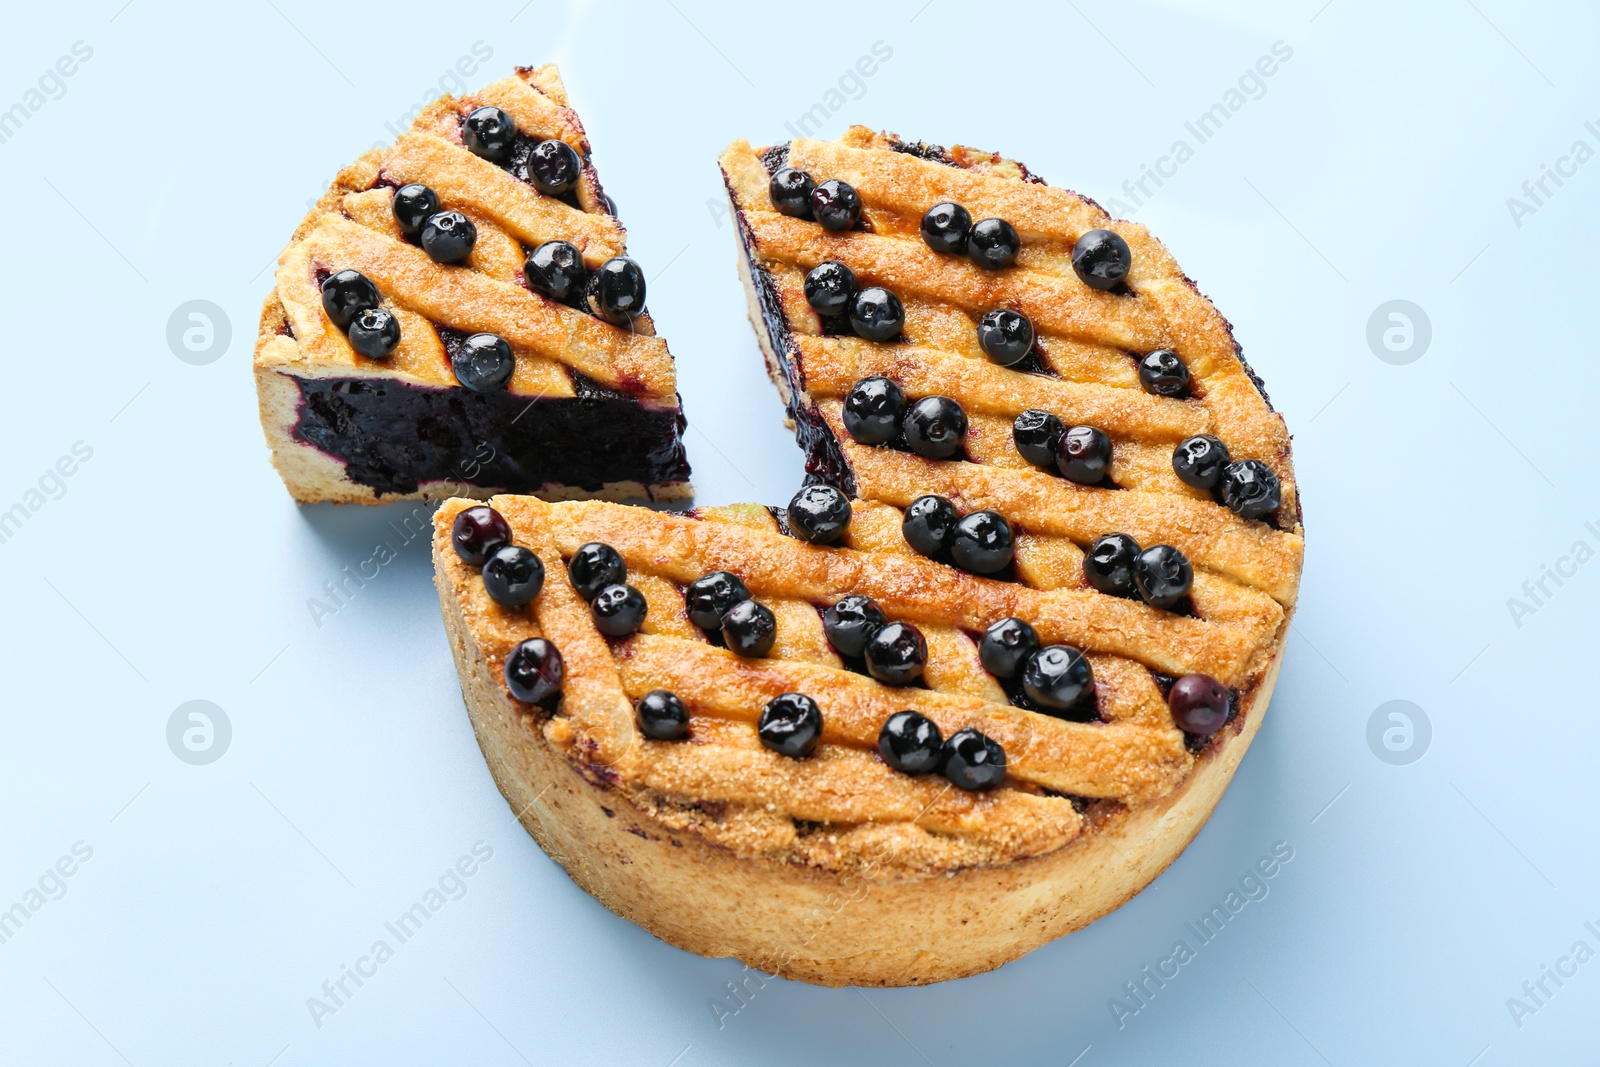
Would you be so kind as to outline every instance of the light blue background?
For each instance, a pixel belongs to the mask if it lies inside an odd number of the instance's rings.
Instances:
[[[81,39],[94,55],[0,150],[8,391],[0,468],[0,509],[11,506],[80,439],[94,454],[0,551],[7,678],[0,763],[0,909],[81,840],[94,854],[0,951],[0,1062],[80,1064],[621,1063],[1066,1063],[1503,1064],[1574,1062],[1600,1044],[1600,961],[1592,961],[1518,1028],[1505,1003],[1600,921],[1593,669],[1600,562],[1591,562],[1517,627],[1505,603],[1580,539],[1598,549],[1593,316],[1600,162],[1590,162],[1518,226],[1505,203],[1600,119],[1593,8],[1480,0],[1417,5],[1355,0],[1244,4],[856,4],[336,4],[289,0],[187,5],[103,0],[16,7],[0,44],[0,109]],[[479,40],[494,53],[475,86],[521,63],[559,62],[651,286],[650,307],[678,359],[699,503],[787,500],[802,471],[745,320],[715,157],[730,139],[774,142],[879,40],[894,54],[824,129],[860,122],[931,140],[994,147],[1103,202],[1158,157],[1280,39],[1294,55],[1134,216],[1152,227],[1229,318],[1293,431],[1309,536],[1301,604],[1272,713],[1212,822],[1155,886],[1112,916],[992,974],[924,989],[856,992],[771,981],[720,1029],[709,1005],[740,965],[686,955],[612,915],[575,887],[513,822],[474,745],[441,631],[424,543],[414,542],[319,629],[306,604],[412,509],[296,508],[266,461],[247,367],[268,265],[334,170],[379,140]],[[1198,958],[1119,1030],[1106,1004],[1280,840],[1295,858]],[[321,1029],[305,1005],[479,839],[494,858]],[[209,767],[180,763],[164,740],[168,715],[191,698],[217,702],[232,720],[232,747]],[[1415,701],[1432,721],[1432,746],[1418,763],[1392,767],[1368,749],[1367,718],[1390,699]],[[1432,346],[1409,366],[1380,362],[1365,340],[1369,315],[1391,298],[1415,301],[1432,321]],[[233,342],[217,363],[181,363],[164,339],[170,313],[193,298],[225,308]]]

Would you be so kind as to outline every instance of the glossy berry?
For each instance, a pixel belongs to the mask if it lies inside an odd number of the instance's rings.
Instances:
[[[1006,756],[1002,745],[971,727],[958,731],[945,742],[942,760],[942,772],[950,782],[960,788],[975,791],[993,790],[1004,781],[1006,766]]]
[[[642,697],[636,707],[636,719],[641,733],[650,738],[658,740],[677,740],[686,737],[689,731],[689,712],[683,700],[673,693],[664,689],[656,689]]]
[[[495,163],[502,163],[509,159],[517,131],[514,121],[508,113],[498,107],[484,106],[474,110],[467,116],[461,131],[463,143],[473,154]]]
[[[1183,553],[1170,545],[1158,545],[1145,549],[1138,557],[1134,566],[1134,583],[1140,598],[1153,607],[1172,611],[1183,605],[1190,591],[1193,577],[1192,567]]]
[[[947,459],[957,456],[963,451],[968,422],[965,411],[955,400],[942,396],[930,396],[917,401],[907,410],[902,426],[907,445],[916,454],[932,459]]]
[[[970,230],[966,245],[967,254],[973,263],[984,269],[997,270],[1011,266],[1020,248],[1020,239],[1014,227],[1004,219],[991,218],[977,221]]]
[[[810,195],[816,185],[809,174],[796,168],[786,167],[774,173],[769,183],[769,194],[776,210],[782,214],[793,217],[806,218],[810,216]]]
[[[870,638],[888,622],[876,603],[869,597],[859,594],[851,594],[842,598],[823,612],[824,633],[831,647],[842,656],[853,659],[861,657]]]
[[[764,707],[758,721],[758,736],[763,746],[782,755],[798,758],[809,756],[816,748],[820,740],[823,727],[823,718],[819,707],[810,697],[797,693],[785,693],[768,702]]]
[[[426,253],[436,262],[448,265],[461,263],[468,259],[475,245],[476,237],[476,225],[463,214],[457,211],[442,211],[429,216],[422,226],[419,236],[419,242]]]
[[[401,187],[395,192],[392,203],[393,214],[400,229],[408,237],[416,240],[427,218],[440,211],[440,201],[434,190],[424,184],[411,183]]]
[[[921,234],[926,244],[935,251],[946,253],[960,252],[964,250],[972,225],[970,213],[961,205],[951,202],[942,202],[928,209],[921,220]]]
[[[1028,356],[1032,349],[1035,335],[1033,326],[1027,317],[1012,309],[995,309],[986,313],[979,322],[977,332],[979,346],[991,362],[1003,366],[1013,366]]]
[[[1185,439],[1176,446],[1172,458],[1172,467],[1179,479],[1192,487],[1209,490],[1217,488],[1223,473],[1223,468],[1231,461],[1227,446],[1217,437],[1210,435],[1196,435]]]
[[[1141,550],[1134,538],[1123,533],[1112,533],[1100,537],[1092,542],[1085,554],[1083,565],[1084,577],[1091,587],[1101,592],[1116,596],[1129,597],[1136,595],[1134,568]]]
[[[1041,645],[1033,627],[1024,620],[1015,617],[1002,619],[987,628],[979,644],[979,654],[982,665],[989,673],[999,678],[1008,679],[1016,676],[1022,665]]]
[[[509,343],[504,339],[490,333],[478,333],[465,338],[451,356],[452,369],[458,382],[466,389],[480,393],[492,393],[504,389],[510,381],[515,371],[515,358]]]
[[[1230,462],[1224,469],[1219,483],[1219,495],[1224,504],[1242,517],[1248,519],[1262,518],[1278,508],[1281,498],[1281,486],[1277,477],[1264,462],[1251,459]]]
[[[501,548],[511,543],[512,531],[504,517],[488,505],[478,505],[465,509],[458,514],[452,526],[452,544],[459,557],[468,565],[480,568]]]
[[[777,627],[775,615],[768,607],[750,598],[735,604],[723,617],[721,631],[726,646],[738,655],[748,658],[758,658],[766,656],[775,642]]]
[[[1124,280],[1131,266],[1131,251],[1125,240],[1113,231],[1095,228],[1083,234],[1076,242],[1071,257],[1072,266],[1078,277],[1089,287],[1099,290],[1111,290]]]
[[[942,760],[943,740],[938,726],[929,718],[913,710],[903,710],[891,715],[880,730],[878,749],[885,763],[892,768],[903,773],[918,775],[937,770]]]
[[[913,684],[921,678],[927,663],[928,653],[926,640],[918,628],[911,624],[891,622],[878,629],[868,640],[863,653],[868,673],[876,680],[886,685],[903,686]]]
[[[952,538],[957,520],[957,513],[951,501],[943,497],[929,494],[918,498],[906,509],[902,525],[902,532],[908,544],[916,551],[925,556],[936,556],[948,547]]]
[[[848,527],[852,513],[851,504],[844,494],[832,486],[819,484],[804,487],[792,498],[787,509],[788,524],[792,534],[801,540],[814,544],[827,545],[837,542]]]
[[[1190,375],[1186,364],[1171,350],[1157,350],[1144,357],[1139,363],[1138,372],[1142,387],[1149,393],[1170,398],[1182,398],[1188,395]]]
[[[485,590],[496,603],[509,608],[520,608],[533,601],[541,590],[545,580],[545,568],[538,556],[523,546],[508,545],[495,551],[483,565],[482,574]]]
[[[524,278],[528,288],[557,301],[567,301],[576,297],[583,289],[587,275],[580,251],[571,243],[560,240],[552,240],[539,245],[527,258],[524,265]]]
[[[372,359],[383,359],[388,357],[400,341],[401,333],[398,320],[392,312],[382,307],[367,308],[358,313],[350,325],[347,334],[350,344],[359,354]]]
[[[587,280],[585,293],[588,307],[597,316],[616,325],[625,325],[642,313],[645,305],[646,283],[642,269],[629,257],[614,257],[601,265]]]
[[[539,703],[560,692],[564,678],[564,664],[561,654],[554,644],[544,638],[532,638],[517,644],[507,656],[504,667],[504,677],[511,695],[520,702],[532,704]]]
[[[834,316],[845,314],[849,308],[856,293],[857,281],[853,271],[845,264],[835,259],[821,263],[809,272],[804,279],[804,294],[809,304],[819,315]]]
[[[849,306],[849,321],[852,329],[858,336],[870,341],[881,342],[891,340],[899,335],[904,325],[905,315],[903,304],[894,294],[880,287],[870,287],[856,292]]]
[[[866,445],[880,445],[892,441],[899,432],[902,418],[906,409],[906,398],[900,387],[888,378],[875,376],[862,379],[852,387],[844,402],[843,420],[846,430],[856,442]]]
[[[603,587],[591,602],[591,614],[597,629],[606,636],[619,638],[634,634],[642,625],[648,612],[648,604],[642,593],[631,585],[618,583]]]
[[[1013,424],[1013,436],[1017,449],[1028,462],[1054,472],[1058,469],[1057,447],[1066,427],[1059,418],[1048,412],[1038,409],[1029,409],[1018,415]]]
[[[1203,737],[1212,734],[1226,723],[1229,713],[1230,698],[1228,690],[1212,677],[1202,674],[1190,674],[1175,680],[1168,696],[1168,704],[1174,723],[1187,734]]]
[[[364,310],[377,307],[382,300],[376,285],[356,270],[343,270],[333,274],[323,281],[320,292],[323,307],[330,321],[340,329],[347,329],[357,315]]]
[[[579,547],[568,561],[567,566],[569,577],[578,595],[590,602],[606,587],[625,582],[627,574],[626,566],[620,554],[612,547],[601,542],[589,542]]]
[[[527,166],[530,179],[538,190],[548,196],[560,196],[570,191],[578,182],[582,172],[582,162],[577,152],[565,142],[555,139],[547,139],[536,144],[528,156]]]
[[[738,603],[749,600],[751,595],[744,582],[729,571],[716,571],[697,579],[688,586],[685,593],[685,602],[688,616],[694,624],[707,631],[718,631],[727,612]]]
[[[956,565],[967,571],[980,574],[990,574],[1003,569],[1011,562],[1014,554],[1014,537],[1008,522],[998,513],[991,510],[979,510],[966,515],[956,523],[950,542],[951,555]]]
[[[831,231],[842,231],[854,228],[860,219],[862,201],[854,187],[843,181],[834,179],[822,182],[811,190],[808,198],[812,216],[825,228]]]
[[[1097,428],[1082,426],[1075,426],[1067,429],[1058,442],[1058,469],[1065,478],[1078,484],[1091,485],[1100,484],[1109,472],[1112,454],[1112,445],[1108,436]]]
[[[1064,711],[1074,708],[1093,688],[1093,673],[1088,660],[1076,649],[1063,645],[1052,645],[1041,648],[1023,662],[1021,673],[1022,687],[1029,700],[1037,707],[1046,711]]]

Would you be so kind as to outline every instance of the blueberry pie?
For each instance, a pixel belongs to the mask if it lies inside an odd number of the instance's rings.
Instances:
[[[525,68],[467,98],[444,97],[428,107],[392,147],[370,152],[342,171],[301,224],[277,264],[275,288],[265,302],[254,362],[261,416],[274,464],[298,501],[372,502],[523,491],[555,499],[579,497],[669,499],[690,495],[673,361],[645,309],[646,274],[625,252],[623,229],[590,164],[588,140],[554,67]]]

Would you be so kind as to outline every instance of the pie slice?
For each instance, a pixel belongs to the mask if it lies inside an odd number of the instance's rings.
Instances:
[[[644,308],[645,275],[625,253],[625,233],[589,159],[589,142],[554,67],[524,68],[466,98],[447,96],[430,105],[392,147],[368,153],[344,170],[299,226],[278,262],[275,287],[265,302],[254,362],[261,417],[273,461],[296,500],[366,503],[514,491],[558,499],[579,497],[669,499],[691,495],[673,361]]]

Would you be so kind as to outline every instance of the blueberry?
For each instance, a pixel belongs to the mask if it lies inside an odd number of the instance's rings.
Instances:
[[[537,554],[522,546],[508,545],[494,552],[483,565],[482,574],[485,590],[496,603],[509,608],[520,608],[533,601],[541,590],[545,579],[545,569]]]
[[[1220,439],[1211,435],[1196,435],[1185,439],[1176,446],[1172,458],[1172,467],[1179,479],[1192,487],[1209,490],[1217,487],[1222,477],[1223,469],[1230,461],[1229,450]]]
[[[540,192],[548,196],[560,196],[570,191],[578,182],[582,172],[582,162],[578,154],[571,146],[557,139],[547,139],[536,144],[528,156],[527,167],[531,181]]]
[[[836,260],[829,260],[815,267],[806,276],[804,282],[804,294],[811,307],[820,315],[835,316],[844,314],[850,306],[856,293],[857,282],[853,271],[845,264]]]
[[[380,307],[363,309],[350,324],[347,335],[351,345],[359,354],[372,359],[386,359],[400,342],[401,333],[398,320],[390,310]]]
[[[648,604],[642,593],[636,588],[627,584],[613,584],[602,588],[591,602],[591,615],[598,631],[607,636],[616,638],[625,637],[637,632],[642,625],[648,612]]]
[[[1224,469],[1220,480],[1219,493],[1223,503],[1243,518],[1256,519],[1264,517],[1277,509],[1281,501],[1281,484],[1273,471],[1262,461],[1249,459],[1229,462]]]
[[[1108,436],[1097,428],[1083,426],[1075,426],[1066,430],[1058,442],[1058,469],[1065,478],[1078,484],[1099,485],[1109,472],[1112,454],[1112,445]]]
[[[796,168],[786,167],[774,173],[769,183],[769,194],[776,210],[784,215],[801,218],[810,218],[811,211],[809,197],[816,185],[809,174]]]
[[[1070,259],[1076,275],[1088,286],[1098,290],[1110,290],[1123,281],[1131,265],[1131,251],[1125,240],[1115,232],[1104,229],[1094,229],[1083,234],[1076,242]]]
[[[950,542],[951,554],[956,565],[967,571],[980,574],[989,574],[1002,570],[1012,561],[1014,553],[1014,536],[1006,520],[997,512],[990,510],[979,510],[966,515],[956,523]]]
[[[831,647],[841,655],[852,659],[862,657],[869,639],[888,622],[885,615],[871,598],[860,594],[851,594],[842,598],[823,612],[824,633]]]
[[[1006,756],[1002,745],[971,727],[958,731],[945,742],[942,758],[942,771],[946,778],[959,788],[975,791],[992,790],[1004,781],[1006,766]]]
[[[1013,438],[1019,453],[1031,464],[1054,472],[1058,470],[1057,446],[1065,430],[1065,426],[1059,418],[1048,412],[1038,409],[1029,409],[1018,415],[1013,424]]]
[[[512,533],[510,526],[502,515],[488,505],[478,505],[462,510],[452,524],[452,544],[459,557],[470,566],[481,568],[501,548],[511,543]]]
[[[685,595],[686,611],[692,623],[707,631],[718,631],[727,612],[738,603],[749,600],[751,595],[744,582],[728,571],[716,571],[697,579],[688,586]]]
[[[907,444],[914,453],[929,459],[948,459],[957,456],[963,451],[968,422],[964,409],[955,400],[942,396],[930,396],[919,400],[907,410],[902,426]]]
[[[814,752],[820,740],[823,727],[823,717],[818,705],[810,697],[797,693],[785,693],[771,700],[764,706],[758,721],[758,735],[763,746],[782,755],[794,758],[804,758]]]
[[[571,243],[560,240],[552,240],[539,245],[527,258],[524,265],[524,279],[529,289],[558,301],[567,301],[574,298],[582,291],[587,274],[580,251]]]
[[[452,369],[459,383],[468,390],[480,393],[491,393],[504,389],[510,381],[515,370],[515,358],[509,343],[504,339],[490,333],[478,333],[465,338],[451,356]]]
[[[1182,552],[1170,545],[1158,545],[1145,549],[1138,557],[1134,566],[1134,582],[1139,595],[1147,604],[1160,609],[1174,610],[1184,603],[1191,589],[1193,574],[1191,565]]]
[[[967,255],[979,267],[990,270],[998,270],[1011,266],[1020,248],[1020,239],[1014,227],[1004,219],[990,218],[979,221],[972,226],[966,244]]]
[[[1032,349],[1035,335],[1033,326],[1027,317],[1012,309],[995,309],[986,313],[979,322],[977,332],[979,346],[992,363],[1008,367],[1015,365],[1029,355]]]
[[[905,319],[904,307],[898,297],[882,287],[870,287],[858,291],[850,303],[849,320],[852,330],[859,336],[870,341],[881,342],[893,339],[901,333]]]
[[[1023,690],[1033,704],[1047,711],[1069,711],[1093,690],[1093,673],[1088,660],[1076,649],[1063,645],[1050,645],[1040,649],[1024,661],[1021,674]]]
[[[1036,631],[1028,622],[1015,617],[1002,619],[987,628],[979,644],[979,655],[985,670],[997,677],[1007,679],[1014,677],[1023,663],[1041,646]]]
[[[656,689],[642,697],[636,707],[636,718],[640,731],[647,737],[658,740],[677,740],[688,736],[689,714],[686,705],[676,694],[664,689]]]
[[[942,760],[943,741],[939,728],[931,719],[913,710],[903,710],[891,715],[880,730],[878,749],[885,763],[892,768],[905,774],[918,775],[937,770]]]
[[[461,131],[463,143],[473,154],[495,163],[503,163],[509,158],[517,131],[514,121],[508,113],[498,107],[484,106],[474,110],[467,116]]]
[[[942,202],[928,209],[921,220],[921,235],[928,246],[935,251],[946,253],[960,252],[964,249],[972,226],[971,214],[961,205],[951,202]]]
[[[646,287],[644,274],[636,262],[627,257],[614,257],[601,265],[587,280],[586,297],[588,307],[597,316],[616,325],[626,325],[644,311]]]
[[[612,547],[601,542],[590,542],[578,547],[567,563],[569,577],[576,591],[584,600],[591,601],[606,587],[625,582],[627,574],[626,566],[620,554]]]
[[[323,308],[330,321],[341,330],[348,328],[354,319],[361,311],[377,307],[382,300],[376,285],[356,270],[341,270],[324,280],[320,289]]]
[[[1085,555],[1083,565],[1084,576],[1089,585],[1098,591],[1116,596],[1129,597],[1136,595],[1134,568],[1141,551],[1140,547],[1133,537],[1120,533],[1111,533],[1100,537],[1091,543]]]
[[[1203,737],[1212,734],[1226,723],[1230,708],[1230,693],[1216,679],[1203,674],[1190,674],[1176,679],[1168,695],[1168,704],[1174,723],[1187,734]]]
[[[844,494],[832,486],[818,484],[804,487],[792,498],[787,509],[788,525],[794,536],[809,543],[828,545],[838,541],[848,527],[852,513],[851,504]]]
[[[461,263],[468,259],[474,247],[476,239],[476,228],[474,223],[462,213],[454,210],[437,212],[426,219],[419,234],[419,241],[424,251],[436,262],[448,265]]]
[[[878,629],[868,640],[863,653],[868,673],[876,680],[887,685],[901,686],[910,685],[921,679],[927,662],[928,652],[926,641],[919,629],[912,624],[891,622]]]
[[[428,217],[440,211],[440,201],[434,190],[424,184],[410,183],[396,190],[392,203],[393,214],[400,229],[408,238],[416,239]]]
[[[1157,350],[1144,357],[1139,363],[1138,372],[1142,387],[1149,393],[1170,398],[1183,398],[1188,394],[1190,377],[1187,365],[1171,350]]]
[[[835,179],[822,182],[810,191],[808,200],[812,215],[823,227],[831,231],[843,231],[855,227],[861,216],[861,200],[854,187],[845,182]]]
[[[739,602],[727,611],[722,620],[721,632],[726,646],[738,655],[748,658],[760,658],[766,656],[775,642],[777,626],[775,615],[768,607],[751,598]]]
[[[902,525],[902,532],[908,544],[921,555],[935,557],[950,545],[957,520],[956,511],[951,501],[941,496],[931,494],[916,498],[906,510]]]
[[[503,673],[508,688],[512,696],[519,701],[531,704],[540,703],[560,691],[564,677],[564,664],[561,654],[554,644],[544,638],[533,638],[524,641],[513,648],[506,658]]]
[[[901,421],[906,409],[906,398],[900,387],[888,378],[875,376],[862,379],[852,387],[844,402],[843,420],[846,430],[856,442],[866,445],[880,445],[892,441],[899,432]]]

